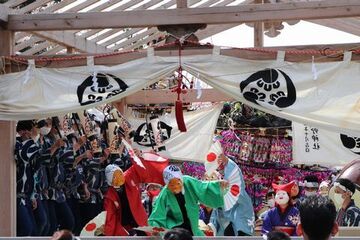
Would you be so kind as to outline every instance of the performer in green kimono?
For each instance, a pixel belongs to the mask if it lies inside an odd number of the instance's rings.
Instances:
[[[202,236],[205,234],[198,228],[199,214],[199,202],[213,208],[222,207],[224,204],[224,195],[228,186],[228,182],[224,181],[201,181],[189,176],[183,175],[178,167],[170,164],[163,172],[164,181],[166,185],[162,190],[156,200],[153,211],[149,218],[148,222],[150,226],[168,228],[166,229],[179,228],[184,228],[190,231],[194,236]]]

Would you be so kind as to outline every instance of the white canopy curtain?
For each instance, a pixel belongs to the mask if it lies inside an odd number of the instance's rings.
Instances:
[[[0,75],[0,119],[5,120],[13,120],[36,119],[49,116],[55,116],[71,112],[75,112],[120,99],[136,92],[168,75],[172,74],[178,67],[177,61],[169,61],[156,57],[148,57],[118,65],[109,67],[105,66],[88,66],[65,68],[35,68],[31,63],[25,71],[3,75]]]
[[[306,123],[313,126],[354,135],[360,134],[360,64],[356,62],[351,62],[351,53],[345,53],[344,62],[315,63],[316,75],[312,63],[286,63],[280,53],[278,60],[264,61],[254,61],[225,56],[214,53],[210,55],[183,56],[181,61],[184,69],[219,90],[245,103],[272,114],[301,123]],[[61,114],[67,112],[73,112],[107,102],[118,100],[143,88],[172,73],[178,68],[179,56],[169,57],[149,56],[145,58],[110,67],[99,66],[89,67],[77,67],[62,69],[29,67],[26,71],[4,75],[0,76],[0,119],[28,119]],[[89,99],[95,99],[99,101],[87,105]],[[118,84],[116,79],[120,79],[123,84]]]
[[[162,144],[166,147],[163,149],[159,149],[158,153],[162,156],[172,159],[186,161],[204,162],[209,149],[213,141],[214,132],[223,104],[216,104],[205,107],[205,106],[197,110],[184,113],[184,120],[187,130],[186,132],[180,132],[177,127],[175,114],[175,110],[173,109],[170,114],[158,116],[158,120],[160,123],[160,131],[162,132],[165,139]],[[130,112],[126,112],[126,117],[131,124],[132,128],[137,131],[142,141],[135,139],[133,141],[133,147],[145,151],[147,151],[151,149],[149,137],[145,137],[145,132],[150,130],[145,124],[155,124],[154,126],[158,125],[155,119],[155,123],[148,119],[136,117]],[[151,132],[153,132],[153,128],[151,126]]]

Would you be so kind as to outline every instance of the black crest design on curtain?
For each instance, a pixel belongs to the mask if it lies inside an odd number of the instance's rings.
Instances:
[[[102,101],[125,91],[128,87],[128,85],[118,77],[111,74],[105,73],[97,73],[96,78],[92,75],[88,77],[78,86],[77,91],[78,100],[81,105],[86,105]]]
[[[277,107],[281,109],[291,106],[296,100],[296,90],[295,86],[290,78],[286,73],[279,69],[265,69],[260,71],[256,72],[240,83],[240,89],[245,99],[256,104],[261,105],[265,107],[262,103],[266,103]],[[282,86],[286,86],[286,92],[280,90]]]
[[[145,122],[140,125],[135,132],[134,141],[140,145],[148,147],[155,147],[156,145],[154,133],[151,124]],[[159,129],[161,135],[162,141],[164,141],[170,138],[171,136],[172,127],[161,121],[159,121],[158,124],[158,131]],[[161,150],[165,150],[165,148],[163,149],[158,149]]]
[[[343,145],[343,146],[347,148],[352,152],[356,154],[360,155],[360,138],[356,137],[349,136],[344,134],[340,134],[340,138]]]

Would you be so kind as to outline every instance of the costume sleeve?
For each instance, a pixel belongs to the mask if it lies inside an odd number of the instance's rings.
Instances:
[[[264,220],[263,221],[262,229],[262,233],[266,233],[264,234],[271,232],[272,230],[271,215],[272,215],[270,209],[265,216]]]
[[[220,226],[218,219],[218,211],[215,209],[214,208],[210,217],[209,224],[208,224],[212,230],[214,234],[214,236],[218,235],[216,234],[219,230]]]
[[[132,175],[131,176],[131,178],[136,180],[133,180],[138,183],[157,183],[161,185],[164,185],[163,176],[162,174],[164,169],[168,166],[168,161],[169,160],[160,162],[155,161],[151,161],[141,158],[139,158],[143,165],[143,166],[138,165],[131,157],[133,165],[125,172],[130,172],[126,174]]]
[[[31,165],[34,167],[37,163],[39,159],[40,155],[40,149],[35,143],[32,139],[30,139],[24,143],[21,153],[21,157]]]
[[[151,226],[168,228],[167,223],[167,216],[166,207],[167,195],[165,191],[164,192],[164,188],[157,199],[156,199],[154,207],[150,216],[148,220],[148,224]]]
[[[349,227],[356,227],[360,226],[360,209],[355,207],[352,207],[348,209],[345,214],[344,221],[345,225]]]
[[[194,178],[188,176],[183,176],[188,178],[187,179],[188,188],[191,192],[189,193],[193,195],[199,202],[204,204],[205,205],[213,208],[222,207],[224,204],[224,195],[221,189],[219,181],[201,181]]]
[[[130,156],[130,158],[132,165],[130,168],[125,171],[125,174],[130,176],[129,177],[135,182],[138,183],[146,183],[146,179],[148,178],[149,173],[145,167],[146,166],[141,166]],[[140,158],[139,158],[140,160],[142,159]]]
[[[199,219],[204,221],[206,219],[205,214],[204,208],[202,207],[200,207],[199,215]]]
[[[115,207],[113,203],[110,199],[106,198],[105,197],[104,204],[104,209],[106,212],[106,217],[104,229],[104,232],[106,236],[113,236],[115,235],[116,215],[116,211]]]

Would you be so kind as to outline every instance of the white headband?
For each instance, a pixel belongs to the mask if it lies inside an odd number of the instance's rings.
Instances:
[[[334,182],[334,186],[337,187],[338,187],[344,191],[347,192],[347,191],[351,193],[352,195],[352,192],[344,186],[342,185],[338,182]]]
[[[182,175],[180,168],[174,165],[169,165],[164,169],[163,174],[164,181],[166,185],[171,181],[169,180],[176,178],[182,180],[183,173]]]
[[[112,186],[113,175],[116,170],[120,170],[122,172],[121,168],[118,166],[114,164],[112,164],[108,165],[105,169],[105,173],[106,181],[109,186]]]
[[[322,181],[319,186],[320,190],[322,187],[329,187],[329,183],[326,181]]]
[[[319,187],[319,184],[316,182],[310,182],[304,181],[303,185],[304,187],[317,188]]]

